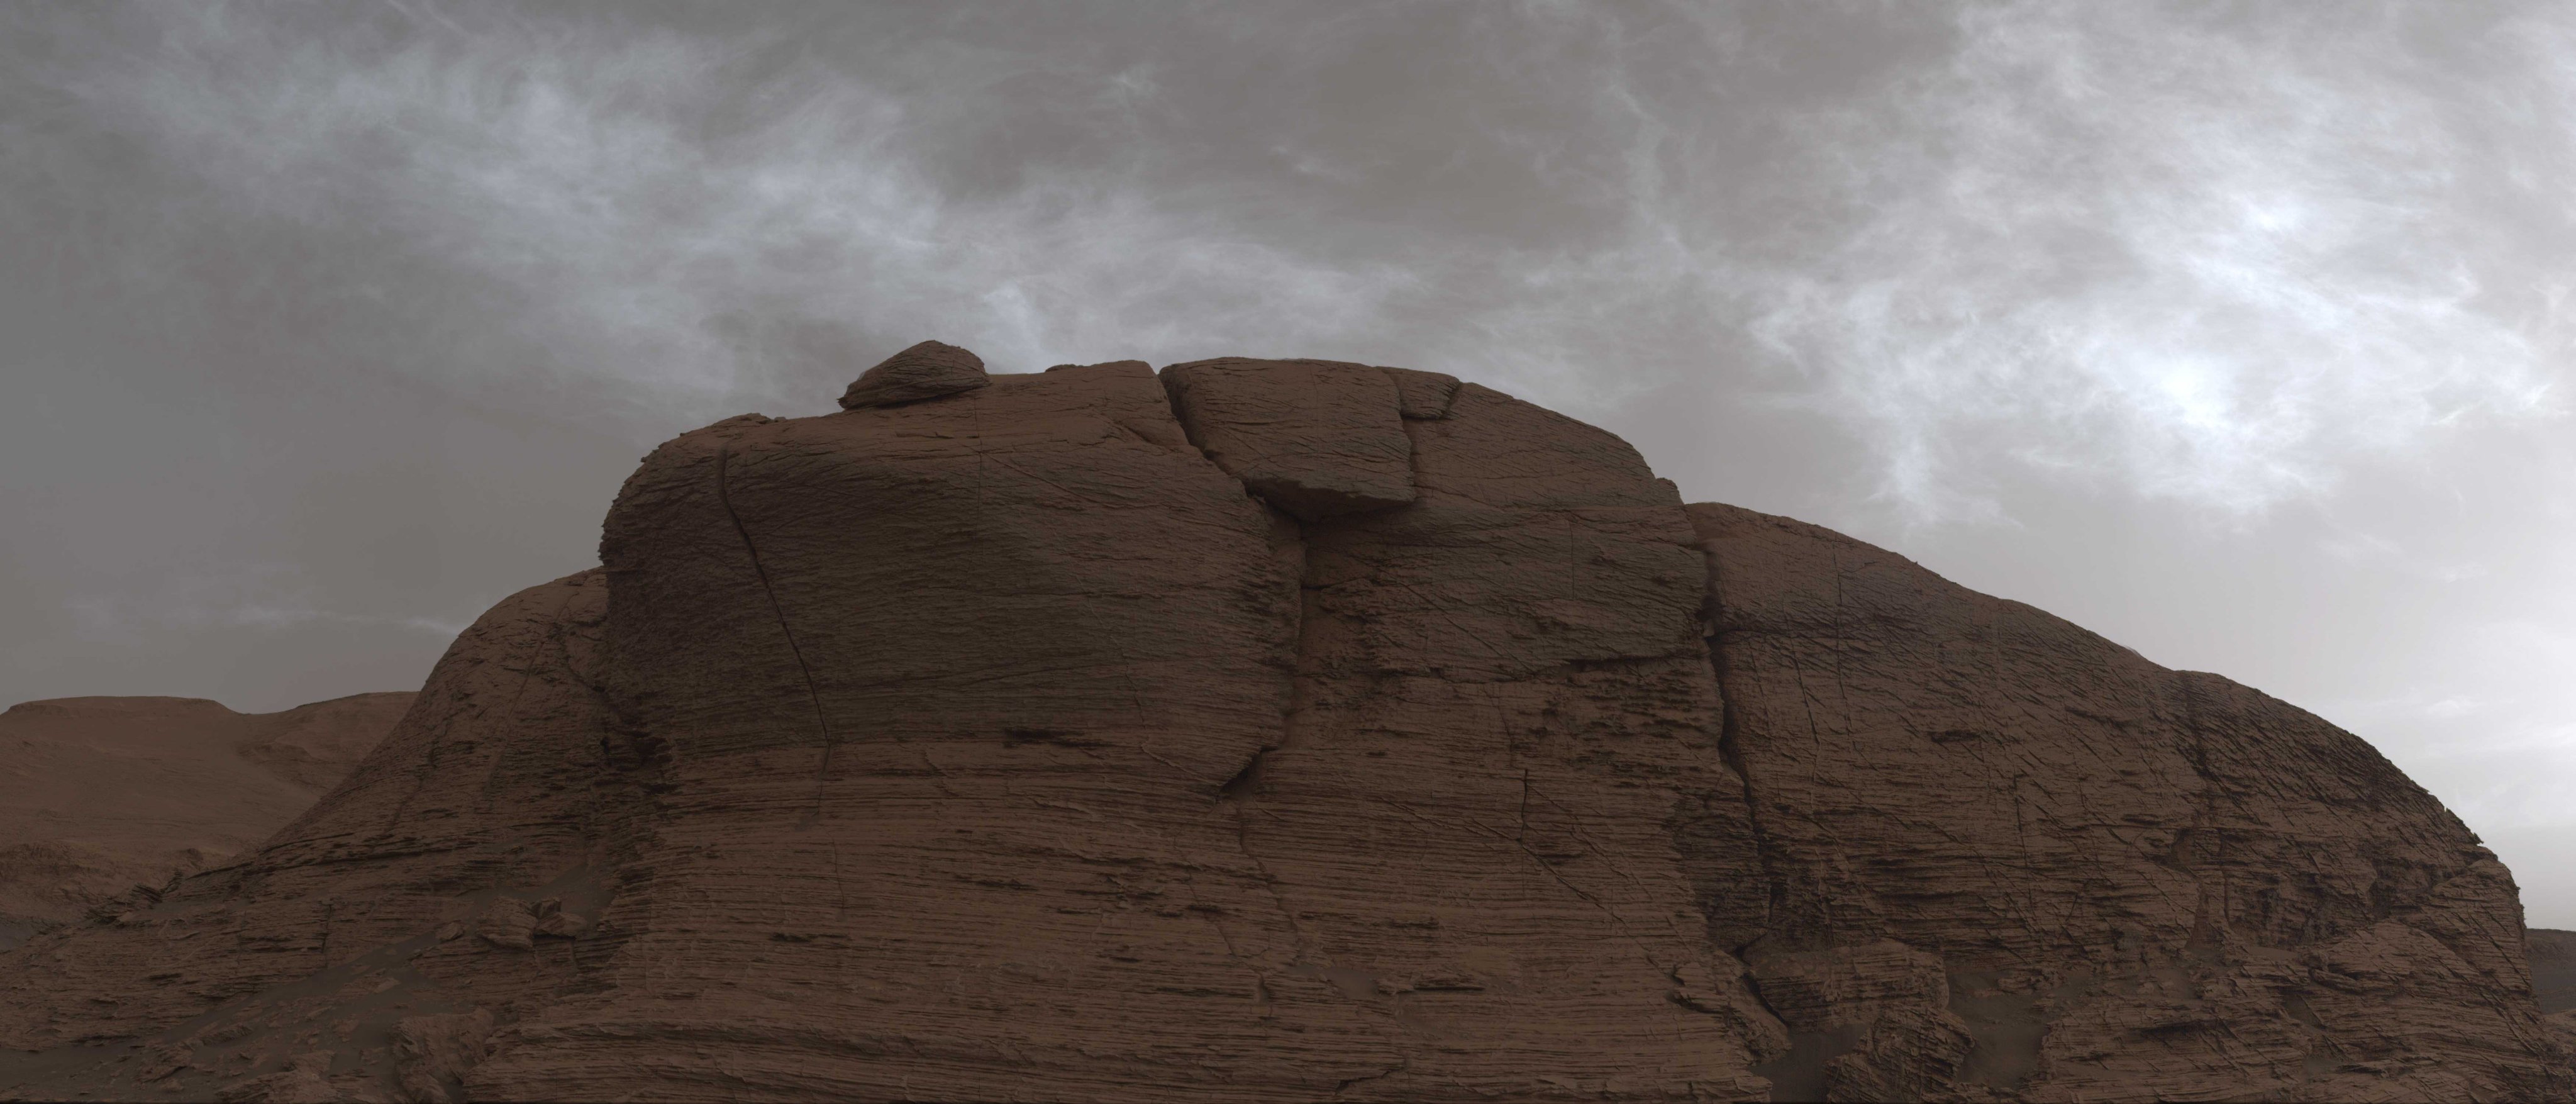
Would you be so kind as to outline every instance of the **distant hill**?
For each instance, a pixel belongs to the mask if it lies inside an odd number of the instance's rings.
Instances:
[[[241,714],[211,700],[168,697],[81,697],[24,702],[0,713],[0,949],[15,945],[33,929],[75,920],[86,910],[142,884],[158,889],[176,873],[195,872],[255,846],[306,809],[377,744],[411,704],[413,692],[358,694],[269,714]]]
[[[2528,934],[2533,982],[2537,1002],[2544,1013],[2576,1013],[2576,931],[2544,929],[2529,929]]]

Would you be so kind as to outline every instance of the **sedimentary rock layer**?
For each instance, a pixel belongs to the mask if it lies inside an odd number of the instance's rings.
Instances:
[[[2537,1019],[2511,876],[2448,811],[2363,742],[2300,710],[2214,675],[2163,670],[2128,650],[2031,607],[1962,590],[1903,558],[1808,524],[1724,506],[1690,508],[1710,559],[1715,654],[1728,706],[1727,747],[1749,783],[1771,907],[1764,936],[1744,952],[1766,999],[1787,986],[1813,1011],[1781,1010],[1796,1032],[1855,1049],[1822,1065],[1815,1087],[1837,1096],[1905,1095],[1959,1080],[2043,1097],[2457,1099],[2576,1091]]]
[[[2568,1095],[2565,1044],[2535,1006],[2511,880],[2452,817],[2350,734],[2214,676],[2173,673],[2038,611],[1966,592],[1893,555],[1795,521],[1682,501],[1614,436],[1450,376],[1331,362],[1222,360],[1153,372],[1138,361],[1064,367],[817,418],[739,417],[681,436],[648,456],[609,512],[599,569],[515,595],[461,636],[399,728],[353,777],[257,853],[119,915],[0,956],[0,1043],[30,1052],[0,1067],[25,1093],[177,1091],[392,1098],[1325,1099],[2481,1098]]]

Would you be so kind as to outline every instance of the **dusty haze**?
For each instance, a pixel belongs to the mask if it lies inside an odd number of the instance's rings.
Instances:
[[[2569,289],[2576,286],[2576,9],[2550,5],[1503,5],[694,7],[387,3],[377,6],[0,6],[0,325],[9,335],[0,436],[0,701],[96,694],[205,695],[247,711],[416,684],[455,631],[502,594],[594,563],[600,513],[641,452],[679,430],[743,411],[819,413],[865,365],[927,336],[975,348],[1000,372],[1060,363],[1257,353],[1405,363],[1486,383],[1622,433],[1686,494],[1814,520],[1901,551],[1961,583],[2064,615],[2169,665],[2218,671],[2314,710],[2366,737],[2458,811],[2517,870],[2533,923],[2575,928],[2576,654],[2576,433],[2569,423]]]

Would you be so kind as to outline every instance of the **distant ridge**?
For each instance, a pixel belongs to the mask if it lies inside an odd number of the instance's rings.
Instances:
[[[2576,1028],[2576,930],[2529,929],[2530,955],[2537,1004],[2544,1013],[2557,1014],[2572,1028]]]
[[[175,873],[193,872],[260,844],[348,772],[390,729],[415,696],[410,691],[354,695],[267,714],[241,714],[210,700],[166,697],[80,697],[23,702],[0,713],[0,950],[13,945],[36,928],[64,923],[142,883],[158,891]]]

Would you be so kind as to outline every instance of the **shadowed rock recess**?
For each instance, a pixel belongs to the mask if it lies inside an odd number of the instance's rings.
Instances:
[[[2173,672],[2033,608],[1964,591],[1900,557],[1804,523],[1680,498],[1619,438],[1483,387],[1430,373],[1319,361],[1119,362],[988,377],[972,353],[919,345],[831,416],[726,419],[647,456],[607,516],[600,567],[510,597],[457,639],[398,728],[344,783],[258,851],[113,918],[44,935],[0,958],[0,1083],[19,1093],[296,1099],[1865,1100],[2463,1100],[2573,1097],[2567,1025],[2542,1018],[2512,879],[2450,813],[2354,736],[2218,676]]]

